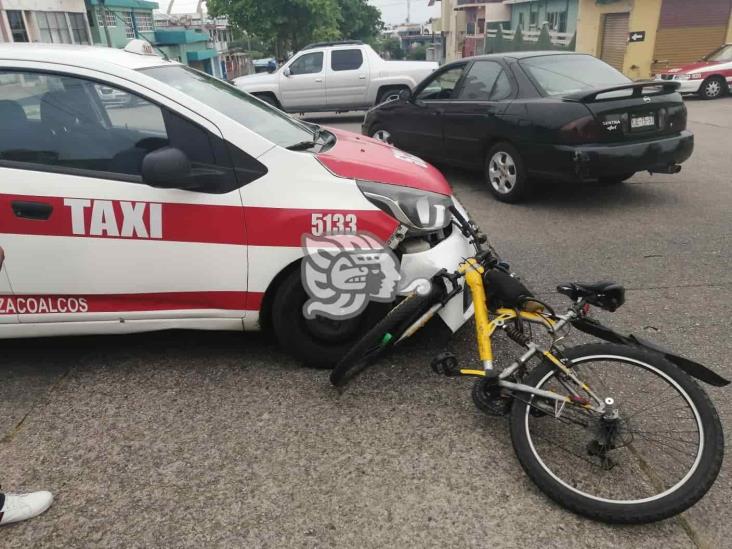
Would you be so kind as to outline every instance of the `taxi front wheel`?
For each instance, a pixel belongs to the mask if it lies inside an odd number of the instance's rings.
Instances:
[[[272,304],[272,326],[276,337],[281,347],[292,354],[307,366],[316,368],[331,369],[354,344],[359,340],[361,336],[385,315],[389,306],[379,303],[370,304],[362,314],[353,318],[342,320],[337,320],[321,317],[306,319],[303,313],[303,307],[308,298],[307,294],[301,283],[301,274],[299,268],[286,277],[277,289]]]

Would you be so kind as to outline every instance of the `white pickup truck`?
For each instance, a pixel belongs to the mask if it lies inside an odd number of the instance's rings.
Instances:
[[[411,90],[438,67],[438,63],[422,61],[385,61],[368,45],[355,41],[313,43],[297,53],[278,70],[272,73],[263,73],[240,77],[234,80],[236,86],[288,112],[340,111],[366,109],[403,90]]]

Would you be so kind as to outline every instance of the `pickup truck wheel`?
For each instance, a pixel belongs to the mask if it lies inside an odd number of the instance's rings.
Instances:
[[[518,150],[509,143],[498,143],[491,148],[486,155],[485,172],[486,181],[489,189],[496,199],[503,202],[516,203],[528,196],[529,186],[525,165]]]
[[[324,369],[331,369],[352,346],[381,318],[386,314],[385,305],[380,303],[371,303],[361,315],[350,319],[336,320],[320,317],[311,320],[304,317],[303,306],[309,297],[302,285],[300,268],[296,270],[286,277],[276,291],[271,310],[273,331],[281,347],[289,352],[309,367]]]
[[[371,128],[370,132],[370,136],[378,140],[391,145],[393,142],[391,133],[380,125],[376,125]]]
[[[380,91],[377,97],[376,103],[377,105],[383,103],[388,97],[397,95],[403,90],[408,90],[409,88],[405,86],[397,86],[399,87],[386,88]]]

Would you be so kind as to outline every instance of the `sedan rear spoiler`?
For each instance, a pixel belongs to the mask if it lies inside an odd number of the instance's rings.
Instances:
[[[623,96],[622,98],[660,95],[674,93],[680,86],[680,82],[674,81],[663,81],[647,80],[616,86],[589,90],[585,90],[564,96],[565,100],[587,103],[598,101],[597,97],[602,94],[631,89],[633,92],[628,96]],[[650,90],[644,92],[647,87]],[[617,98],[607,98],[610,99],[619,99]]]

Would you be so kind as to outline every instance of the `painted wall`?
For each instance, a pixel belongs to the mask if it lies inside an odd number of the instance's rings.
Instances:
[[[601,47],[602,33],[602,15],[609,13],[619,13],[626,12],[630,13],[629,24],[629,32],[646,31],[645,41],[641,42],[628,43],[623,68],[623,72],[632,79],[639,79],[650,78],[657,30],[662,0],[621,0],[607,4],[597,4],[595,0],[580,0],[577,21],[577,36],[576,51],[599,56]]]
[[[83,12],[87,11],[83,0],[2,0],[2,8],[6,10],[41,11]]]
[[[732,14],[731,12],[730,17],[728,23],[726,39],[726,43],[732,43]]]

